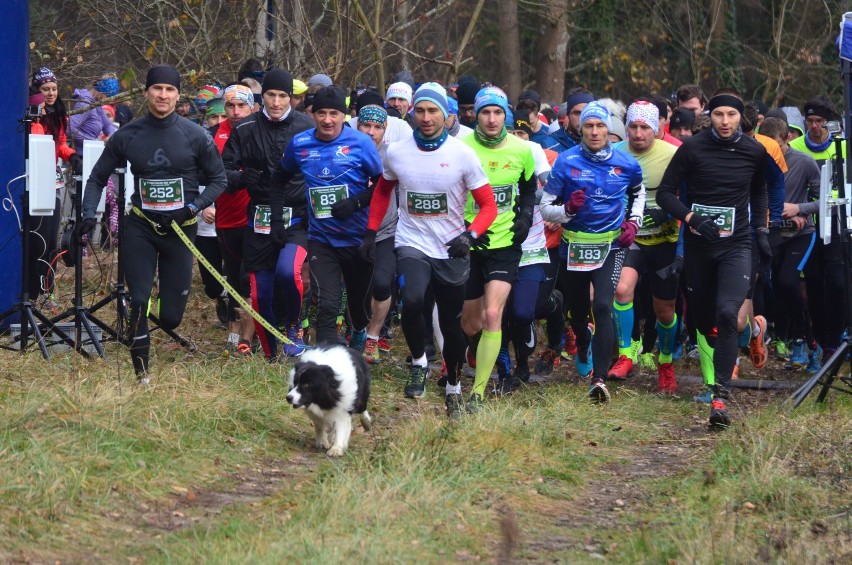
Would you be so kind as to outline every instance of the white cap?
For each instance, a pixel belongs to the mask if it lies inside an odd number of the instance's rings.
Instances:
[[[413,94],[409,84],[402,82],[398,82],[390,85],[387,90],[386,100],[393,98],[397,98],[404,99],[410,103],[411,103]]]

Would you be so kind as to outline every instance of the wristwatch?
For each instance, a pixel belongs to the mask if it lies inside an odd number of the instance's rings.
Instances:
[[[189,203],[187,206],[190,210],[193,216],[193,217],[197,216],[200,211],[198,207],[198,206],[193,203]]]

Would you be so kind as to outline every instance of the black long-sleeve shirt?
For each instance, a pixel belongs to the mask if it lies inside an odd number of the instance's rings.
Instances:
[[[181,179],[184,204],[194,203],[200,210],[212,204],[227,186],[227,180],[221,158],[211,136],[207,130],[173,112],[167,117],[160,119],[149,114],[122,127],[111,137],[93,170],[86,185],[82,210],[84,218],[94,218],[103,188],[116,168],[123,167],[129,162],[135,185],[132,189],[131,202],[139,208],[143,208],[140,193],[140,183],[146,180]],[[207,183],[204,193],[199,193],[198,188],[202,181]]]
[[[676,151],[665,172],[656,194],[657,205],[683,222],[694,204],[717,207],[734,208],[735,214],[732,235],[716,242],[720,244],[740,244],[750,238],[749,207],[757,213],[750,219],[753,227],[766,227],[767,194],[765,183],[766,150],[760,143],[743,135],[735,142],[714,139],[709,129],[687,139]],[[686,229],[685,241],[697,244],[705,240]]]

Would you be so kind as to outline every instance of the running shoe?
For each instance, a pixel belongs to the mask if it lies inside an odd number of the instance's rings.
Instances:
[[[409,368],[409,378],[407,383],[404,388],[404,394],[406,398],[419,398],[425,395],[426,383],[429,373],[429,368],[412,365]]]
[[[822,367],[821,363],[823,356],[823,351],[821,347],[817,343],[816,350],[811,351],[809,355],[809,361],[806,368],[806,372],[809,374],[816,374]]]
[[[696,403],[706,404],[710,404],[713,399],[713,391],[709,388],[705,388],[702,392],[695,396],[693,398]]]
[[[514,388],[511,373],[511,362],[507,348],[501,347],[498,354],[495,365],[498,375],[498,393],[503,394],[508,394],[512,392]]]
[[[635,340],[631,340],[630,352],[629,357],[634,364],[636,364],[639,358],[639,356],[642,350],[642,345],[641,341]]]
[[[592,341],[594,334],[594,324],[589,323],[587,331],[589,335],[589,344],[585,351],[581,352],[578,350],[576,355],[574,356],[576,369],[582,379],[590,377],[593,371]]]
[[[672,363],[662,363],[658,369],[658,392],[673,395],[677,392],[677,383],[673,365]]]
[[[794,341],[789,357],[789,361],[785,364],[785,368],[790,369],[802,369],[808,366],[810,359],[810,352],[807,345],[803,339],[798,339]]]
[[[791,356],[791,352],[786,343],[783,340],[777,339],[772,341],[770,347],[773,349],[776,359],[784,361],[789,361]]]
[[[765,339],[767,335],[767,323],[765,318],[761,315],[754,316],[754,322],[760,329],[758,336],[752,336],[749,343],[750,358],[755,369],[762,369],[766,364],[768,356]]]
[[[554,362],[558,356],[556,351],[554,349],[546,348],[541,354],[536,362],[535,369],[536,374],[543,375],[549,375],[553,372]]]
[[[650,353],[641,353],[639,356],[639,364],[640,368],[645,370],[652,371],[657,370],[657,364],[655,359],[654,354],[649,352]]]
[[[352,331],[348,341],[348,346],[356,351],[363,352],[365,348],[367,339],[366,336],[366,329],[362,329],[357,331],[353,330]]]
[[[695,345],[688,345],[686,348],[686,356],[685,354],[686,359],[695,360],[699,360],[700,358],[699,348]]]
[[[603,379],[597,378],[592,380],[589,390],[588,395],[593,402],[600,403],[609,402],[611,398],[609,392]]]
[[[445,387],[448,381],[448,371],[446,361],[442,361],[442,367],[440,376],[436,383],[438,387]]]
[[[380,341],[368,338],[366,341],[364,351],[364,357],[366,361],[370,364],[378,364],[380,360],[379,342]]]
[[[465,411],[469,414],[475,414],[483,410],[484,404],[482,396],[476,393],[472,393],[468,399],[465,405]]]
[[[302,328],[298,325],[290,325],[287,331],[287,338],[293,343],[282,343],[282,354],[288,357],[296,357],[301,356],[304,352],[306,347],[302,339]]]
[[[709,419],[709,423],[711,427],[722,428],[727,428],[731,422],[727,409],[725,400],[718,398],[714,398],[711,402],[711,407]]]
[[[377,346],[379,351],[384,352],[391,352],[391,342],[389,338],[385,336],[381,336],[378,342]]]
[[[740,357],[737,357],[735,363],[731,376],[731,380],[738,380],[739,376],[740,363],[739,358]]]
[[[459,420],[463,415],[465,409],[461,394],[452,393],[445,395],[445,403],[448,419],[452,421]]]
[[[632,376],[634,363],[627,355],[621,355],[609,371],[607,378],[610,380],[623,381]]]

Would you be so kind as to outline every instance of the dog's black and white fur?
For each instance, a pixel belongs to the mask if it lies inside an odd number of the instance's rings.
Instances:
[[[371,418],[367,410],[370,391],[370,369],[360,353],[342,345],[326,345],[305,351],[289,374],[289,392],[286,400],[295,408],[305,407],[308,415],[314,423],[316,436],[315,443],[317,448],[326,449],[329,456],[342,456],[348,448],[352,427],[351,414],[358,414],[364,428],[370,430]],[[329,435],[334,432],[334,444],[330,444]]]

